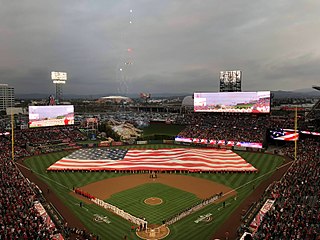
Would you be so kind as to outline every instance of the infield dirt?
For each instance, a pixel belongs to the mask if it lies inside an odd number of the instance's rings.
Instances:
[[[225,198],[221,198],[220,201],[224,200],[224,199],[236,194],[236,193],[233,189],[221,184],[208,180],[195,177],[182,175],[172,174],[159,174],[157,178],[150,178],[150,174],[133,174],[135,175],[122,176],[103,180],[89,184],[80,188],[84,191],[89,193],[94,196],[102,200],[110,198],[114,194],[120,192],[148,183],[159,183],[167,185],[171,187],[177,188],[182,190],[188,192],[195,194],[199,199],[205,199],[222,192],[224,194],[229,193]]]

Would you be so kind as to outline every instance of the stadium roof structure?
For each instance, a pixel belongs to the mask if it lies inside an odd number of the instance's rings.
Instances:
[[[313,106],[309,113],[306,116],[307,119],[312,120],[312,119],[314,120],[318,119],[319,121],[320,117],[320,98]],[[320,86],[314,86],[316,85],[312,86],[313,89],[320,91]]]
[[[115,103],[124,102],[132,102],[132,99],[128,97],[122,96],[104,96],[106,97],[102,97],[98,99],[98,102],[117,102]]]
[[[188,96],[184,97],[184,98],[181,105],[183,106],[181,107],[192,107],[192,109],[194,105],[194,101],[193,96]]]
[[[316,85],[312,86],[312,88],[317,90],[320,91],[320,86],[314,86]]]

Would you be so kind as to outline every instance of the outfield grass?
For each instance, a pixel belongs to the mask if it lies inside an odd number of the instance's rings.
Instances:
[[[161,123],[151,123],[148,127],[144,128],[143,129],[143,136],[162,135],[173,136],[177,136],[178,133],[186,127],[183,125],[176,125]]]
[[[206,179],[227,185],[232,188],[237,189],[237,199],[230,198],[226,201],[227,207],[222,209],[220,204],[213,204],[170,226],[171,234],[165,239],[209,239],[216,230],[252,191],[252,186],[258,187],[261,182],[271,176],[271,174],[283,161],[282,157],[266,154],[243,152],[236,152],[240,155],[254,166],[259,169],[259,173],[245,174],[240,173],[232,174],[215,174],[193,173],[189,175]],[[121,239],[126,235],[131,239],[140,239],[132,232],[130,232],[130,223],[99,207],[93,204],[87,205],[83,208],[78,207],[79,200],[69,194],[73,187],[80,187],[99,180],[125,175],[119,173],[97,172],[86,173],[74,172],[46,172],[47,167],[66,155],[70,154],[70,152],[61,152],[33,157],[25,160],[26,165],[32,169],[34,173],[38,174],[41,179],[47,183],[85,225],[90,231],[98,235],[104,239]],[[212,213],[214,217],[214,221],[208,224],[202,223],[193,223],[199,216],[207,213]],[[128,194],[123,192],[119,195],[115,195],[110,199],[115,205],[120,204],[130,204],[130,199],[119,199]],[[95,213],[108,217],[111,221],[111,224],[103,223],[97,223],[92,220]],[[132,148],[173,148],[178,147],[173,145],[164,145],[148,145],[132,146]],[[144,195],[140,200],[148,195],[150,189],[141,191],[138,188],[140,196]],[[123,206],[131,211],[140,211],[135,207]],[[197,200],[192,198],[188,198],[191,206]],[[158,218],[150,215],[150,218],[154,218],[157,223],[164,215]],[[167,209],[161,211],[166,212],[171,210]],[[132,189],[133,193],[138,189]],[[147,185],[142,187],[150,187]],[[167,198],[167,195],[162,198]],[[179,212],[181,210],[175,209]]]

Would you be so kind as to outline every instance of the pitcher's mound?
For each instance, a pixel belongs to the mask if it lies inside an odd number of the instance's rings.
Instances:
[[[170,230],[167,226],[163,225],[149,224],[147,230],[143,231],[138,231],[136,232],[137,236],[141,238],[142,239],[153,240],[162,239],[168,236],[170,232]]]
[[[163,200],[161,198],[155,197],[151,197],[144,200],[145,205],[146,204],[151,205],[159,205],[163,203]]]

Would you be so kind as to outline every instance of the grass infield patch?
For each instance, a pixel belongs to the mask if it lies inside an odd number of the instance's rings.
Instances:
[[[145,218],[150,223],[157,224],[161,224],[162,221],[176,214],[201,201],[201,199],[197,198],[194,194],[175,188],[159,183],[147,183],[128,190],[117,193],[111,196],[111,198],[104,200],[107,202],[117,206],[121,209],[124,209],[135,216]],[[156,205],[149,205],[145,204],[144,199],[152,197],[157,197],[163,200],[162,204]]]

